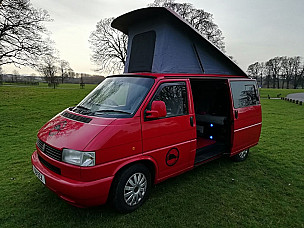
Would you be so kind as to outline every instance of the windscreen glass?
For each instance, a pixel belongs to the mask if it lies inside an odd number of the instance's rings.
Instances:
[[[128,77],[125,76],[121,77],[111,77],[107,78],[97,87],[72,110],[82,114],[109,117],[125,117],[132,116],[136,112],[140,105],[152,86],[154,82],[154,78],[136,77]]]

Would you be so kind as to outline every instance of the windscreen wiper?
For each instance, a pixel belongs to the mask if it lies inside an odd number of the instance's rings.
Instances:
[[[85,110],[90,111],[90,109],[80,105],[79,105],[74,108],[77,108]]]
[[[93,113],[96,114],[97,114],[105,112],[116,112],[124,114],[132,114],[132,113],[125,111],[121,110],[109,109],[101,109],[103,110],[98,110]]]
[[[90,109],[80,105],[77,106],[72,110],[75,111],[81,114],[92,114],[92,111]]]

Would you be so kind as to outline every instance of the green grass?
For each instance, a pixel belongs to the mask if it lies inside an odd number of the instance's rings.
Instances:
[[[259,90],[260,92],[260,97],[263,98],[268,98],[268,94],[271,98],[276,98],[278,94],[279,95],[281,95],[278,97],[285,97],[289,94],[294,93],[304,93],[304,89],[271,89],[263,88]]]
[[[127,215],[118,214],[107,205],[93,208],[81,209],[71,206],[66,203],[45,187],[33,174],[30,157],[35,148],[36,133],[43,124],[66,107],[76,105],[94,86],[78,89],[79,85],[75,85],[73,89],[47,89],[36,87],[17,88],[13,87],[0,87],[0,130],[1,134],[0,141],[0,227],[304,227],[304,158],[303,154],[304,142],[304,107],[281,100],[262,100],[263,118],[263,124],[262,133],[259,145],[251,149],[250,156],[245,162],[235,163],[226,158],[219,159],[155,186],[149,199],[139,210]]]

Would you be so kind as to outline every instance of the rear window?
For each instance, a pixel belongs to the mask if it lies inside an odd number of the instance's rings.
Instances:
[[[252,106],[259,104],[259,99],[256,87],[256,82],[254,81],[231,81],[230,84],[233,98],[234,108],[241,108],[245,107]]]

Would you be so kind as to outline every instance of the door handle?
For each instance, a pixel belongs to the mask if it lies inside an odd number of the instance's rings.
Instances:
[[[190,126],[193,127],[193,116],[191,116],[190,119]]]
[[[234,111],[235,115],[235,119],[238,119],[238,110],[236,110]]]

